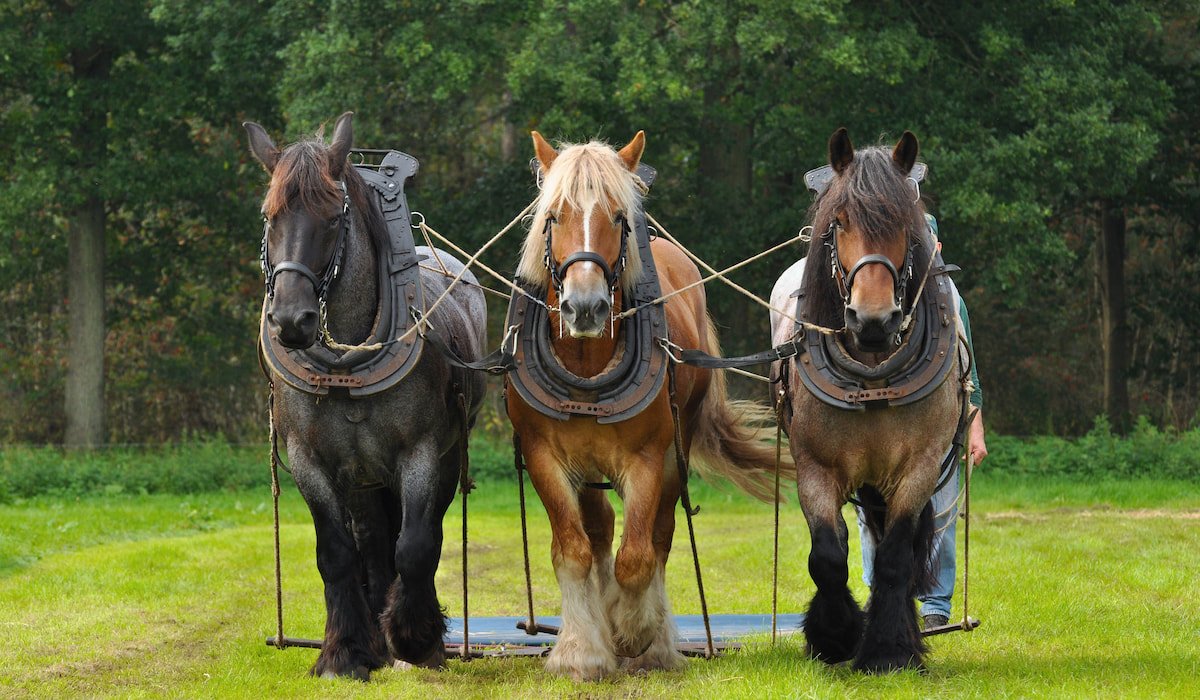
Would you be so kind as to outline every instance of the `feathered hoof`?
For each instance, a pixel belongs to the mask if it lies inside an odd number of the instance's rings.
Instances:
[[[555,647],[547,658],[545,667],[547,671],[553,674],[568,677],[578,682],[586,682],[603,680],[616,672],[617,668],[616,658],[611,654],[585,654],[577,650],[566,650],[558,654],[559,648]]]

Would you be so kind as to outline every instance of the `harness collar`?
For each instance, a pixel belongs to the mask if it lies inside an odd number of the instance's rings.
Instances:
[[[411,226],[411,215],[404,192],[404,183],[416,173],[419,165],[415,157],[389,150],[376,170],[368,166],[355,166],[378,203],[387,229],[387,241],[376,252],[376,273],[379,298],[375,324],[365,344],[374,344],[379,349],[354,349],[342,353],[325,346],[322,340],[307,349],[285,348],[271,332],[266,316],[272,279],[281,272],[291,270],[311,280],[318,277],[298,262],[291,268],[286,261],[270,268],[264,255],[264,273],[268,279],[268,293],[264,299],[259,338],[259,356],[262,369],[272,381],[277,379],[292,388],[310,394],[325,395],[333,388],[345,389],[350,397],[357,398],[380,393],[396,385],[415,367],[422,354],[425,339],[419,333],[407,333],[419,316],[416,311],[424,308],[424,291]],[[328,278],[328,284],[317,286],[322,314],[325,310],[324,297],[340,269],[345,240],[320,279]],[[348,196],[344,196],[343,220],[351,221]],[[349,237],[346,225],[341,238]]]

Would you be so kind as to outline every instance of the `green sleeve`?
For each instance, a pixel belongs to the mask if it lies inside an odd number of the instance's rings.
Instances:
[[[970,403],[977,408],[982,408],[983,404],[983,394],[981,385],[979,379],[973,346],[973,341],[968,312],[960,293],[959,298],[959,312],[966,335],[971,359],[971,378],[974,388],[970,398]]]

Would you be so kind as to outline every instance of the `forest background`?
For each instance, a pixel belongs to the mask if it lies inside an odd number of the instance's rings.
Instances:
[[[80,445],[170,443],[219,436],[234,442],[264,440],[266,392],[254,351],[261,296],[259,203],[267,176],[248,154],[241,122],[258,120],[282,143],[309,136],[346,109],[355,111],[357,146],[402,149],[422,161],[408,200],[436,229],[473,251],[533,198],[528,131],[571,142],[599,138],[622,144],[641,128],[647,132],[646,160],[660,172],[646,207],[677,237],[718,269],[795,235],[811,201],[801,175],[825,162],[828,135],[845,125],[858,146],[892,142],[906,129],[916,132],[931,172],[922,189],[969,307],[990,430],[1009,435],[1082,435],[1096,424],[1123,434],[1137,417],[1163,431],[1192,430],[1200,423],[1200,143],[1200,7],[1193,0],[1078,3],[1062,0],[986,3],[838,0],[627,2],[600,0],[243,2],[8,0],[0,7],[0,295],[0,442]],[[725,289],[711,285],[708,298],[728,355],[768,346],[767,313]],[[763,296],[802,248],[756,263],[733,278]],[[520,237],[513,234],[485,258],[496,268],[512,270]],[[488,426],[503,431],[497,392],[492,392]],[[503,315],[503,300],[488,299],[493,322]],[[740,393],[766,398],[762,386],[746,383]]]

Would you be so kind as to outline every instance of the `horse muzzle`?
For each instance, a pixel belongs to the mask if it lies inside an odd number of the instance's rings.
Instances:
[[[317,341],[319,326],[319,317],[316,309],[302,309],[292,310],[269,311],[266,318],[273,333],[285,347],[292,349],[305,349],[312,346]]]
[[[859,349],[865,352],[882,352],[889,349],[897,339],[903,316],[902,310],[894,305],[889,309],[873,312],[867,312],[859,309],[852,305],[848,305],[845,310],[845,319],[846,327]]]
[[[570,335],[574,338],[596,338],[603,335],[611,312],[611,303],[609,299],[603,296],[591,296],[579,295],[574,297],[565,295],[560,304],[560,313]]]

